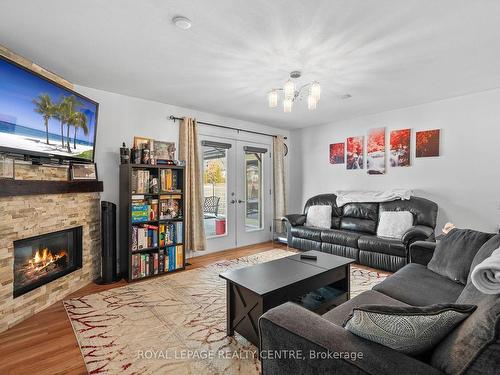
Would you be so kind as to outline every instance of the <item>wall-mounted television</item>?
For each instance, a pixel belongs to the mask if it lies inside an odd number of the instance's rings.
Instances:
[[[38,158],[94,162],[94,155],[97,125],[98,103],[3,57],[0,56],[0,152],[14,153]]]

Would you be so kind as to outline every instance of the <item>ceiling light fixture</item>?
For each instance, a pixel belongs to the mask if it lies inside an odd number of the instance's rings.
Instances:
[[[301,100],[308,91],[308,96],[307,101],[309,110],[315,110],[320,99],[321,88],[318,82],[314,81],[303,85],[297,88],[293,80],[301,77],[301,71],[293,71],[289,74],[289,78],[284,84],[283,88],[276,88],[271,90],[268,94],[268,104],[270,108],[276,108],[278,104],[278,91],[283,91],[283,111],[288,114],[292,109],[293,102]]]
[[[183,16],[176,16],[172,18],[172,23],[177,27],[183,30],[185,30],[189,29],[192,25],[192,24],[191,20]]]

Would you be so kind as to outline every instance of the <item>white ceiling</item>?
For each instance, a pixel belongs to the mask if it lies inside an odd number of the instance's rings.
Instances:
[[[287,0],[141,0],[0,0],[0,43],[77,84],[285,128],[299,128],[428,102],[469,93],[500,87],[500,0],[327,0],[323,1]],[[292,113],[267,108],[266,93],[270,88],[282,85],[291,70],[303,71],[303,81],[318,80],[322,86],[322,98],[316,111],[307,111],[305,102],[295,105]],[[184,15],[193,21],[193,27],[185,32],[169,23],[174,15]],[[340,100],[339,95],[351,93],[352,99]]]

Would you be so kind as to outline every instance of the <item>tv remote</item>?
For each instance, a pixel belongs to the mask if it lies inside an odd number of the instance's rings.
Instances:
[[[313,255],[301,254],[300,257],[302,259],[317,260],[317,256]]]

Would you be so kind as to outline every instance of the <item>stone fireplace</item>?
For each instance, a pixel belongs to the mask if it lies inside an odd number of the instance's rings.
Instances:
[[[57,302],[96,279],[100,273],[100,194],[96,192],[77,192],[50,194],[35,193],[27,195],[0,196],[0,332],[4,331],[19,322]],[[45,181],[68,181],[68,166],[47,167],[16,163],[15,170],[15,180],[31,181],[37,186]],[[25,284],[26,278],[35,277],[37,282],[31,285]],[[24,270],[30,272],[22,276],[15,272]],[[65,238],[69,242],[64,245]]]
[[[82,226],[72,228],[15,241],[14,244],[14,273],[13,296],[15,298],[76,270],[82,267]]]

